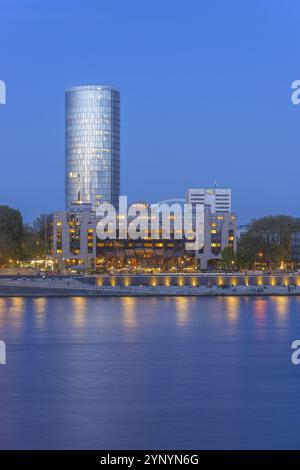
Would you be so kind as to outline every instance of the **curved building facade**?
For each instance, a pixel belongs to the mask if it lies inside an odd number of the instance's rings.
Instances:
[[[120,93],[116,88],[98,85],[100,86],[81,86],[68,89],[65,96],[65,200],[66,210],[72,210],[76,208],[90,207],[95,208],[102,202],[108,202],[117,207],[120,190]]]

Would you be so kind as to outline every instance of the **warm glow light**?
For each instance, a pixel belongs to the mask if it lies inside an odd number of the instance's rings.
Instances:
[[[176,297],[175,300],[175,306],[177,314],[176,316],[178,325],[181,326],[185,325],[188,322],[189,305],[192,300],[191,298],[185,297]]]
[[[288,285],[289,287],[289,280],[286,276],[283,280],[283,285],[287,287]]]
[[[230,323],[236,323],[236,322],[238,318],[239,308],[240,302],[240,298],[235,296],[228,296],[230,297],[225,297],[226,307],[226,311],[227,317]]]
[[[42,298],[37,298],[33,300],[35,310],[38,315],[42,315],[45,313],[47,304],[47,299],[44,297],[40,297]]]
[[[137,320],[136,311],[136,298],[134,297],[123,297],[121,298],[121,302],[123,317],[123,322],[126,329],[131,329],[136,327]]]
[[[289,301],[289,297],[285,296],[278,296],[271,299],[274,301],[277,312],[280,317],[285,316],[287,316],[286,315],[288,311]]]
[[[72,300],[74,311],[75,316],[74,314],[75,323],[77,327],[81,327],[84,325],[86,314],[86,309],[87,299],[84,297],[73,297]]]

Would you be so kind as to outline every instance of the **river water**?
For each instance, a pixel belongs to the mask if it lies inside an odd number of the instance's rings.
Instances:
[[[195,449],[300,448],[299,424],[300,420],[300,366],[291,364],[291,342],[300,337],[300,297],[246,298],[231,297],[225,298],[78,298],[0,299],[0,339],[7,343],[7,365],[0,365],[0,448],[19,449],[118,449]]]

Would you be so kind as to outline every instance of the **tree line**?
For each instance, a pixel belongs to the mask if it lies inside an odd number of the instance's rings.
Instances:
[[[263,264],[269,269],[278,268],[282,262],[287,264],[292,262],[291,249],[291,236],[293,232],[300,231],[300,218],[298,218],[282,215],[277,216],[268,216],[251,220],[247,232],[240,237],[236,253],[227,248],[222,253],[222,266],[227,269],[235,265],[236,269],[252,269]]]
[[[45,250],[45,214],[43,214],[36,219],[31,225],[24,223],[20,211],[4,205],[0,206],[0,265],[5,266],[13,264],[18,260],[29,260],[41,258],[44,256]]]

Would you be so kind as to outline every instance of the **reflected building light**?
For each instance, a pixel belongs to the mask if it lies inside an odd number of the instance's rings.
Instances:
[[[254,303],[255,315],[257,315],[260,317],[266,316],[265,315],[267,307],[267,301],[264,299],[256,299]]]
[[[274,302],[276,311],[279,317],[281,318],[286,317],[286,316],[288,312],[290,298],[286,296],[279,296],[272,298],[273,302]]]
[[[47,299],[44,297],[40,297],[42,298],[36,298],[33,300],[34,310],[36,314],[35,317],[36,321],[37,319],[38,324],[42,325],[44,323],[46,310],[47,304]]]
[[[256,328],[256,332],[257,336],[261,338],[264,337],[265,329],[266,315],[268,300],[262,299],[258,299],[253,302],[254,309],[254,316]]]
[[[0,314],[1,316],[6,313],[7,309],[7,302],[5,298],[0,298]]]
[[[137,324],[136,309],[136,298],[134,297],[122,297],[121,300],[122,313],[123,323],[126,329],[131,329],[135,328]]]
[[[74,311],[74,315],[75,325],[79,327],[81,327],[84,325],[86,317],[87,303],[87,299],[84,297],[73,297],[72,300],[73,307]]]
[[[193,300],[189,297],[175,297],[175,301],[176,315],[177,324],[180,326],[186,325],[188,321],[190,302]]]
[[[9,313],[16,314],[14,315],[19,315],[23,314],[25,302],[23,297],[15,297],[11,299],[11,304],[9,308]]]
[[[23,297],[15,297],[11,299],[10,298],[10,303],[7,311],[11,317],[12,322],[14,327],[19,327],[22,325],[23,321],[23,314],[25,310],[25,301]]]
[[[239,315],[240,301],[240,297],[234,296],[227,296],[229,297],[225,297],[226,307],[226,316],[230,323],[236,323],[237,320]]]
[[[42,315],[45,313],[47,304],[47,299],[44,297],[40,297],[42,298],[35,298],[33,302],[34,304],[34,309],[37,314]]]

